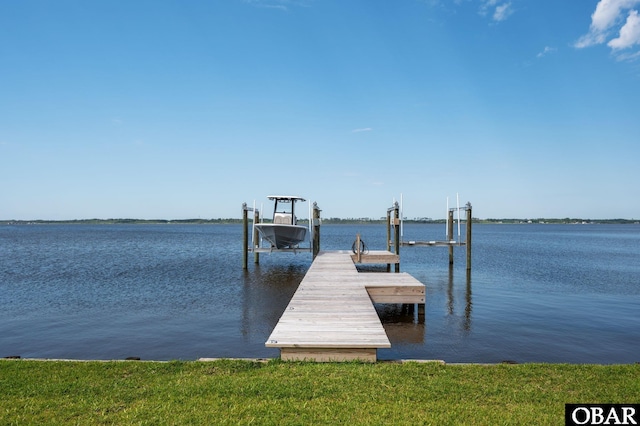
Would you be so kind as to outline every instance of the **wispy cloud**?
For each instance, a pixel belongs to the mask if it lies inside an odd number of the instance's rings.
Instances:
[[[351,133],[355,133],[368,132],[374,130],[371,128],[357,128],[352,130]]]
[[[310,0],[244,0],[244,2],[253,5],[257,7],[273,9],[281,10],[286,12],[292,7],[300,6],[305,7],[310,5]]]
[[[630,62],[638,60],[640,60],[640,50],[632,53],[621,53],[616,56],[617,61],[623,61]]]
[[[500,22],[506,20],[509,16],[513,14],[514,10],[510,1],[498,0],[483,0],[480,7],[479,13],[483,16],[491,16],[492,20],[496,22]]]
[[[476,0],[416,0],[433,7],[440,7],[448,10],[457,7],[467,7],[468,4],[472,4],[474,7],[478,7],[478,14],[483,17],[489,17],[494,22],[500,22],[505,20],[511,16],[515,11],[511,0],[479,0],[479,8]]]
[[[513,10],[511,6],[511,3],[504,3],[502,4],[497,6],[494,12],[493,17],[494,21],[498,22],[506,20],[513,12]]]
[[[620,53],[621,50],[629,49],[640,44],[640,17],[637,10],[633,9],[635,6],[640,5],[640,0],[600,0],[596,6],[595,10],[591,16],[591,23],[588,32],[580,38],[574,43],[574,47],[579,48],[583,48],[606,43],[617,55],[618,59],[623,58],[627,59],[632,58],[638,58],[637,52],[628,52]],[[614,37],[617,32],[618,36]]]
[[[557,48],[546,46],[541,52],[537,54],[537,58],[541,58],[545,56],[550,53],[557,51]]]

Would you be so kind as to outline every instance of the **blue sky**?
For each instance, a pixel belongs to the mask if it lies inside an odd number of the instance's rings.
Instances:
[[[70,1],[0,1],[0,219],[161,218],[165,219],[239,217],[242,202],[265,204],[267,194],[297,194],[318,202],[325,217],[380,217],[402,193],[405,216],[444,218],[447,199],[473,203],[475,218],[543,217],[640,218],[639,160],[640,146],[640,0],[351,0]]]

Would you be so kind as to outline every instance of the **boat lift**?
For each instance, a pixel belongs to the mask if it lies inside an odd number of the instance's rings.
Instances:
[[[256,208],[254,200],[253,207],[248,207],[247,203],[243,203],[242,207],[243,217],[243,269],[248,269],[248,252],[254,252],[254,263],[259,264],[259,253],[287,252],[296,254],[299,252],[311,252],[314,260],[320,250],[320,229],[321,221],[320,214],[321,210],[315,201],[312,206],[309,201],[309,227],[310,243],[309,247],[301,247],[277,249],[273,247],[263,247],[262,242],[255,224],[262,222],[260,210]],[[249,240],[249,212],[253,212],[252,229],[251,243]]]
[[[471,271],[471,252],[472,230],[472,207],[470,202],[467,202],[465,206],[460,207],[458,194],[456,194],[457,203],[455,207],[449,207],[449,199],[447,196],[447,212],[445,241],[413,241],[415,240],[404,241],[403,229],[402,198],[402,194],[400,204],[394,201],[394,207],[388,210],[398,209],[394,218],[400,217],[399,230],[395,231],[400,233],[400,238],[396,238],[396,244],[403,246],[440,246],[449,248],[449,265],[453,265],[454,261],[454,246],[466,246],[466,267],[467,271]],[[460,211],[466,212],[466,221],[465,225],[466,231],[466,236],[463,242],[461,239]],[[454,212],[457,212],[457,239],[454,239],[454,226],[455,222],[454,217]],[[388,236],[390,236],[390,232],[388,228]],[[390,244],[390,239],[388,238]]]

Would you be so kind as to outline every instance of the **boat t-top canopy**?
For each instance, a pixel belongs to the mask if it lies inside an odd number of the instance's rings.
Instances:
[[[298,196],[277,195],[276,195],[269,195],[267,198],[271,200],[280,200],[299,201],[307,201],[303,198]]]

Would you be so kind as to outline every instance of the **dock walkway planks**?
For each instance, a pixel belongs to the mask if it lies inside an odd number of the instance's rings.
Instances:
[[[378,348],[389,348],[391,345],[372,303],[424,303],[424,285],[407,273],[358,273],[349,252],[343,251],[320,252],[310,267],[265,345],[280,348],[282,360],[342,361],[353,360],[376,361]]]

